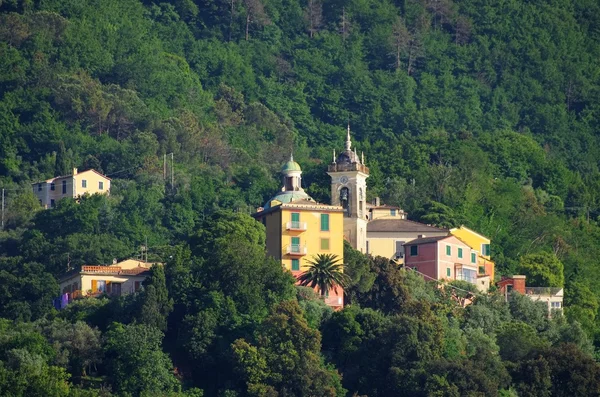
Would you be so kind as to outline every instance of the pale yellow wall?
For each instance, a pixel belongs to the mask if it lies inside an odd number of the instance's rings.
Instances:
[[[405,213],[399,209],[395,209],[395,215],[391,215],[391,209],[389,208],[386,209],[382,208],[371,208],[370,211],[370,215],[369,220],[382,219],[405,219]]]
[[[292,260],[296,258],[300,260],[300,270],[304,271],[307,265],[307,260],[312,260],[315,255],[328,253],[337,255],[343,262],[343,214],[339,212],[320,211],[313,209],[282,209],[281,226],[281,242],[280,249],[283,255],[282,259],[282,263],[286,269],[291,270]],[[302,250],[305,245],[307,249],[307,254],[300,257],[294,257],[285,254],[287,246],[291,244],[291,237],[299,237]],[[286,226],[287,222],[291,221],[291,215],[294,211],[300,213],[300,223],[306,223],[306,231],[300,231],[286,230]],[[321,219],[320,215],[324,213],[329,214],[329,231],[321,231]],[[329,238],[329,250],[321,250],[321,238]]]
[[[368,253],[373,256],[382,256],[387,258],[391,258],[396,254],[395,241],[403,241],[408,242],[413,240],[424,234],[428,237],[444,236],[448,233],[444,231],[438,232],[367,232]]]
[[[88,170],[74,175],[66,176],[57,178],[32,185],[35,196],[41,201],[41,205],[46,208],[50,208],[53,199],[56,205],[58,201],[66,197],[74,198],[86,193],[91,194],[98,193],[109,194],[111,180],[91,170]],[[82,184],[83,179],[87,181],[87,187],[83,189]],[[63,194],[63,181],[66,182],[66,192]],[[103,190],[99,190],[99,182],[103,181]],[[40,192],[39,188],[40,183],[42,188]],[[52,184],[54,184],[54,190],[52,190]]]
[[[74,197],[82,195],[86,193],[91,194],[99,193],[104,194],[108,194],[110,190],[110,183],[111,181],[107,178],[93,171],[89,170],[77,174],[73,176],[74,183],[75,189],[74,193]],[[99,182],[103,182],[103,188],[101,191],[99,188]],[[84,179],[86,182],[86,187],[81,186]]]

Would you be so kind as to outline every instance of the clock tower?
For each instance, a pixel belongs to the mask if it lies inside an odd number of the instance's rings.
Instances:
[[[366,204],[366,180],[369,175],[369,170],[364,163],[364,155],[361,160],[356,152],[351,150],[350,127],[348,126],[345,148],[336,158],[334,149],[333,161],[328,167],[328,174],[331,178],[331,205],[342,206],[344,210],[344,236],[354,248],[364,253],[366,252],[367,213]]]

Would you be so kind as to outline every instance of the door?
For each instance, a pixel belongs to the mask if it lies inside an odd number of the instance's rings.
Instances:
[[[121,290],[122,284],[120,283],[112,283],[112,295],[115,296],[121,296]]]
[[[291,240],[291,252],[297,253],[300,252],[300,238],[298,237],[292,237]]]

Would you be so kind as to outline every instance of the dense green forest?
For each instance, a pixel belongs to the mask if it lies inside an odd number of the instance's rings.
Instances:
[[[600,47],[600,4],[593,0],[170,0],[0,0],[0,183],[6,201],[0,239],[0,395],[15,396],[365,396],[472,395],[567,396],[600,394],[600,367],[596,361],[600,340]],[[565,287],[565,315],[547,319],[543,308],[516,295],[508,305],[497,295],[478,297],[473,305],[463,310],[450,296],[380,258],[368,258],[348,248],[345,257],[352,280],[346,309],[333,314],[311,291],[296,287],[280,265],[264,256],[264,228],[248,216],[280,187],[278,168],[291,152],[302,166],[305,188],[316,200],[329,203],[329,179],[325,172],[333,150],[342,148],[348,122],[356,145],[370,169],[368,196],[404,208],[412,219],[445,227],[465,225],[490,237],[498,274],[527,273],[532,285]],[[162,262],[138,295],[115,299],[84,299],[57,313],[50,300],[59,293],[56,278],[71,268],[133,256],[147,243],[151,260]],[[31,191],[31,183],[70,172],[72,167],[96,169],[112,178],[111,195],[60,201],[55,209],[43,212]],[[163,176],[164,154],[174,181]]]

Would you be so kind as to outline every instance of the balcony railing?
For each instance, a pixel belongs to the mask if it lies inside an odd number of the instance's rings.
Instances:
[[[286,229],[289,230],[295,230],[306,231],[307,229],[307,222],[291,221],[286,223]]]
[[[468,283],[476,284],[477,279],[476,275],[475,277],[472,276],[470,277],[466,275],[457,275],[456,278],[456,280],[460,280],[470,282]]]
[[[85,265],[81,267],[83,272],[104,273],[118,273],[121,271],[121,267],[115,266],[91,266]]]
[[[562,288],[554,287],[527,287],[526,290],[526,294],[529,295],[544,295],[555,296],[562,292]]]
[[[303,256],[307,254],[307,248],[306,246],[302,246],[299,244],[291,244],[286,247],[286,254],[294,256]]]
[[[325,297],[323,298],[326,305],[331,306],[342,306],[343,304],[343,298],[341,297]]]

